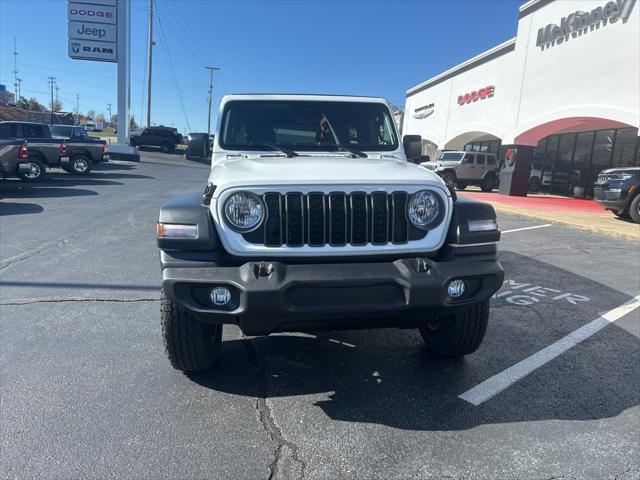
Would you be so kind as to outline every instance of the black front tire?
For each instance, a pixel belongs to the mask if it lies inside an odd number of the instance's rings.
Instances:
[[[631,217],[632,221],[636,223],[640,223],[640,194],[639,194],[635,196],[635,197],[631,202],[629,208],[629,216]]]
[[[30,171],[26,173],[19,173],[18,176],[21,179],[26,182],[36,182],[40,181],[44,179],[46,175],[46,168],[44,164],[39,160],[31,160],[30,158],[29,163],[33,164]]]
[[[93,162],[89,158],[82,156],[78,156],[70,159],[68,167],[70,172],[76,175],[86,175],[92,170],[93,166]]]
[[[456,177],[454,173],[449,171],[445,171],[441,176],[442,179],[449,189],[453,189],[455,185],[456,181]]]
[[[202,371],[210,368],[219,360],[222,340],[222,325],[214,325],[201,323],[190,313],[182,309],[162,292],[161,297],[161,316],[162,334],[167,355],[173,367],[184,372]]]
[[[160,146],[162,152],[165,153],[170,153],[173,151],[174,147],[167,143],[162,143]]]
[[[475,352],[482,342],[485,335],[489,316],[489,300],[471,305],[461,312],[453,315],[441,316],[425,327],[419,329],[425,342],[428,352],[433,355],[445,357],[458,357]]]
[[[464,190],[467,188],[468,184],[465,182],[458,181],[457,183],[456,181],[456,188],[459,190]]]
[[[534,193],[538,193],[540,188],[540,179],[537,177],[532,177],[529,182],[529,192]]]
[[[487,174],[482,180],[480,186],[482,191],[485,192],[490,192],[495,188],[497,181],[494,175],[492,174]]]

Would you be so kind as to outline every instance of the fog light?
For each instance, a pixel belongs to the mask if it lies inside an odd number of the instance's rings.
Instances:
[[[453,298],[457,298],[464,294],[465,290],[465,282],[460,279],[455,279],[450,282],[448,286],[448,295]]]
[[[231,294],[228,288],[222,287],[217,287],[212,289],[210,293],[210,297],[212,301],[215,305],[222,306],[228,303],[231,298]]]

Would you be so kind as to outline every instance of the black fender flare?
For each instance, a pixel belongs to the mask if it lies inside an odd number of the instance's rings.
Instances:
[[[500,240],[501,235],[499,230],[472,232],[469,229],[469,221],[484,220],[498,220],[494,208],[490,203],[480,201],[467,197],[458,197],[453,204],[453,209],[451,221],[445,243],[459,245],[464,245],[496,242]]]
[[[175,197],[164,203],[159,211],[158,223],[174,224],[197,225],[198,229],[198,235],[196,239],[180,238],[157,238],[157,245],[161,250],[172,251],[188,251],[192,252],[215,251],[220,245],[220,241],[208,207],[202,203],[203,193],[192,193]]]

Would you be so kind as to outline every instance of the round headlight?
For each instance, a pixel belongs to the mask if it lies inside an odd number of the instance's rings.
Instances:
[[[226,201],[224,205],[224,212],[226,219],[232,228],[239,230],[246,231],[254,229],[260,224],[264,216],[264,208],[261,200],[255,193],[244,192],[238,192],[230,196]]]
[[[420,229],[426,229],[433,221],[437,219],[440,211],[440,203],[435,193],[423,190],[415,193],[411,196],[407,205],[407,214],[409,219],[414,226]]]

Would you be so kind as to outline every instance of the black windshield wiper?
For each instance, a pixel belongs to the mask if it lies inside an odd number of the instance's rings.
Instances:
[[[351,153],[355,156],[364,158],[368,158],[367,154],[361,151],[348,146],[346,146],[342,144],[338,144],[335,146],[339,149],[338,150],[350,152]]]
[[[269,148],[275,151],[279,151],[283,153],[288,157],[286,158],[291,158],[299,156],[295,151],[285,148],[282,147],[278,145],[270,144],[253,144],[250,146],[258,148]]]

